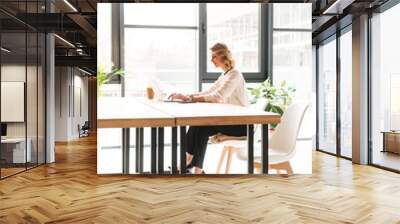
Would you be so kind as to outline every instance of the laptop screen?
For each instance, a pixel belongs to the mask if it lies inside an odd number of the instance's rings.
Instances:
[[[1,136],[7,136],[7,124],[3,123],[1,123]]]

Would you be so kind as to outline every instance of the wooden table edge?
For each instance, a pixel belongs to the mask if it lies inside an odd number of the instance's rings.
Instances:
[[[281,117],[280,119],[280,115],[271,115],[271,117],[266,118],[263,116],[258,116],[244,117],[240,116],[208,117],[180,117],[176,118],[176,126],[191,126],[189,125],[196,126],[201,126],[224,125],[235,125],[258,124],[276,124],[280,123]]]
[[[127,128],[146,127],[162,127],[175,126],[175,118],[148,118],[142,119],[144,118],[116,118],[114,119],[98,119],[97,122],[97,127],[100,128]]]

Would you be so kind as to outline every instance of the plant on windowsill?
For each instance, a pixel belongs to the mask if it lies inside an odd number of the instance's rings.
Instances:
[[[104,68],[105,67],[101,65],[97,67],[97,93],[98,97],[103,96],[103,93],[101,92],[101,88],[103,84],[107,83],[115,77],[118,76],[124,76],[124,71],[121,69],[115,68],[113,64],[111,67],[111,71],[109,72]]]
[[[249,88],[252,98],[251,102],[252,104],[256,103],[259,98],[265,98],[267,102],[266,108],[264,110],[268,112],[273,112],[282,115],[286,109],[291,103],[293,99],[296,90],[294,87],[287,85],[286,81],[282,81],[278,86],[273,86],[269,78],[268,78],[259,86],[255,88]],[[270,125],[271,129],[273,129],[278,125]]]

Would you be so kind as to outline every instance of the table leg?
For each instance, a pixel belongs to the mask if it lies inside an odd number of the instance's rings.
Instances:
[[[172,160],[171,162],[172,168],[172,174],[177,174],[177,127],[172,127],[172,158],[171,156]]]
[[[269,137],[268,124],[263,124],[262,127],[262,164],[262,173],[264,174],[268,174],[269,164]]]
[[[139,136],[140,140],[139,147],[139,173],[143,173],[144,159],[144,128],[140,128],[139,131]]]
[[[130,129],[128,128],[123,128],[122,131],[123,138],[122,149],[123,150],[122,155],[123,158],[122,159],[123,168],[122,170],[123,174],[129,174],[129,151],[130,153],[129,146],[130,141],[129,138],[129,133]]]
[[[383,133],[383,150],[380,152],[386,152],[386,139],[385,135],[387,134]]]
[[[156,158],[157,150],[157,144],[156,146],[157,138],[157,128],[151,128],[151,174],[156,174],[157,170],[157,156]]]
[[[186,126],[181,126],[180,129],[180,166],[181,174],[185,174],[186,172]]]
[[[159,174],[163,174],[164,172],[164,129],[163,127],[159,127],[158,130],[158,172]]]
[[[135,169],[136,173],[139,173],[140,171],[139,172],[140,168],[139,170],[140,164],[140,128],[136,128],[135,131],[135,140],[136,138],[135,145]]]
[[[248,148],[248,174],[253,174],[254,172],[254,126],[255,125],[251,124],[247,126],[247,130]]]

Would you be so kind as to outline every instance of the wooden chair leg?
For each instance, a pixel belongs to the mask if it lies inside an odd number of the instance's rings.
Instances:
[[[262,172],[261,167],[262,167],[260,162],[254,162],[254,166],[256,173],[261,174]],[[273,169],[272,168],[270,164],[269,166],[269,170]]]
[[[259,173],[260,175],[261,171],[261,163],[257,162],[254,162],[254,166],[256,173]]]
[[[289,161],[284,162],[286,163],[287,169],[286,170],[288,175],[292,175],[293,173],[293,171],[291,165]]]
[[[228,152],[226,165],[225,174],[228,174],[229,173],[232,159],[232,155],[234,150],[233,151],[233,147],[229,147],[229,151]]]
[[[271,164],[269,165],[269,169],[275,169],[279,175],[286,176],[291,175],[293,173],[289,162],[285,162],[283,163],[275,164]],[[254,162],[254,167],[256,171],[256,173],[261,173],[261,169],[262,167],[260,162]],[[288,173],[282,173],[282,170],[284,170]]]
[[[228,146],[224,146],[222,153],[220,157],[219,164],[218,162],[217,172],[215,173],[220,174],[221,169],[223,161],[225,160],[225,157],[228,150],[229,152],[229,148]]]
[[[276,169],[278,174],[284,176],[289,176],[293,174],[293,171],[291,165],[289,161],[287,161],[280,163],[276,164],[272,164],[269,166],[273,169]],[[280,170],[285,170],[286,172],[286,174],[281,174]]]

